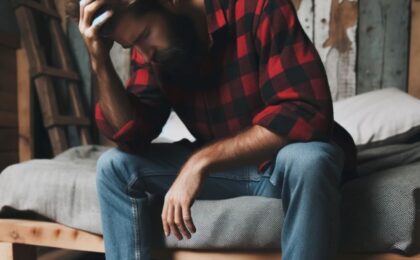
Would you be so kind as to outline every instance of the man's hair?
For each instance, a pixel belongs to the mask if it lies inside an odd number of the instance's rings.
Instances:
[[[122,12],[127,12],[134,15],[139,16],[151,11],[155,11],[162,10],[163,7],[159,4],[159,1],[155,0],[136,0],[127,5],[119,4],[114,4],[107,8],[113,9],[117,11],[117,13]],[[66,13],[67,17],[77,22],[79,21],[79,14],[80,6],[79,4],[80,0],[67,0],[66,8]]]
[[[163,10],[161,6],[157,0],[138,0],[132,1],[128,4],[124,4],[123,0],[121,0],[121,4],[118,4],[118,0],[114,0],[115,4],[104,6],[104,9],[110,9],[114,10],[113,16],[101,26],[99,33],[102,37],[109,37],[112,33],[117,23],[119,17],[124,14],[134,15],[132,16],[138,17],[152,11],[156,11]],[[66,7],[66,11],[67,17],[71,19],[76,22],[80,21],[79,20],[79,8],[80,10],[79,0],[68,0]]]

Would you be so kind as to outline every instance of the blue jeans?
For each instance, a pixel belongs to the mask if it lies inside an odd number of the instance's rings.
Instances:
[[[280,198],[283,205],[284,219],[280,243],[283,260],[323,260],[334,259],[338,250],[339,234],[340,184],[345,154],[337,144],[324,142],[292,142],[280,149],[273,163],[264,169],[263,174],[259,174],[256,165],[240,167],[224,172],[211,173],[203,185],[197,199],[217,200],[241,196],[262,196]],[[116,148],[107,151],[100,158],[97,165],[97,191],[100,205],[106,260],[150,260],[151,243],[150,238],[150,215],[146,192],[164,197],[181,167],[193,152],[194,148],[182,142],[167,144],[152,144],[147,154],[142,156],[125,153]]]

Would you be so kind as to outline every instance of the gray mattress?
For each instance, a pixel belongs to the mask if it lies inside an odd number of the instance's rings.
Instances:
[[[348,182],[343,186],[342,213],[341,252],[385,252],[397,250],[410,254],[417,252],[415,233],[419,234],[415,225],[416,201],[420,198],[417,194],[420,188],[420,142],[410,144],[391,145],[362,151],[358,155],[358,178]],[[0,174],[0,218],[25,218],[54,221],[72,227],[102,235],[98,203],[95,186],[95,166],[97,157],[108,148],[99,146],[84,146],[71,149],[51,160],[35,160],[10,166]],[[283,218],[281,199],[254,196],[210,201],[200,200],[195,202],[191,212],[198,230],[192,239],[179,241],[172,236],[164,238],[160,224],[161,201],[152,195],[150,201],[153,208],[153,217],[155,229],[154,245],[175,248],[209,249],[213,248],[258,249],[264,248],[279,249],[281,229]]]

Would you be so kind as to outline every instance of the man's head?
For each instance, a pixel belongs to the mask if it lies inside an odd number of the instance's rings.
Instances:
[[[130,4],[122,7],[117,5],[108,5],[107,8],[115,10],[112,18],[104,24],[100,34],[104,37],[112,39],[126,48],[134,48],[141,53],[146,62],[153,62],[157,65],[160,80],[164,83],[186,87],[197,87],[198,79],[197,64],[199,63],[206,48],[200,44],[197,31],[192,20],[189,16],[185,15],[176,14],[166,9],[156,0],[137,0]],[[78,15],[78,0],[75,0],[68,4],[67,13],[76,20]]]

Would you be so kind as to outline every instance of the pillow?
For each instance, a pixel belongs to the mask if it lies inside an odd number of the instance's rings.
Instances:
[[[359,151],[384,145],[403,143],[407,142],[420,135],[420,100],[394,87],[389,87],[361,94],[348,98],[333,102],[335,120],[347,130],[352,136]]]

